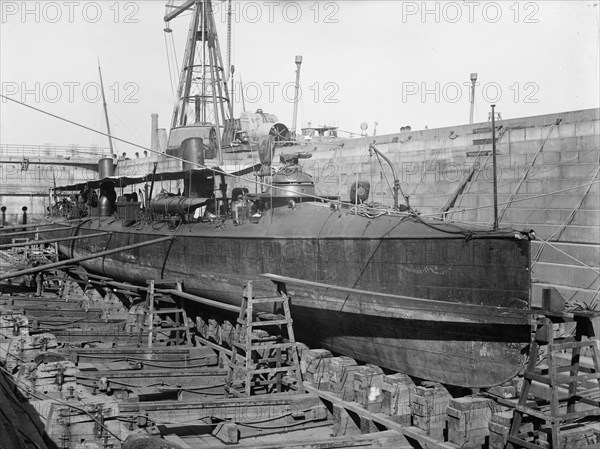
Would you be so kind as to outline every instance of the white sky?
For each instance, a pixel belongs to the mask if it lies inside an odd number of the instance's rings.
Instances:
[[[303,93],[299,108],[299,124],[333,124],[359,134],[361,121],[368,123],[370,134],[378,121],[377,134],[398,132],[401,126],[411,125],[413,130],[468,123],[469,111],[469,73],[479,73],[474,121],[485,121],[492,101],[504,118],[509,118],[599,107],[599,1],[481,2],[343,1],[234,1],[233,57],[236,84],[242,78],[245,85],[247,110],[263,109],[291,127],[293,106],[282,87],[295,80],[295,55],[303,55],[301,78]],[[149,147],[151,112],[160,113],[160,127],[169,127],[173,104],[163,29],[164,1],[16,1],[0,0],[0,81],[2,94],[104,131],[103,107],[98,97],[97,56],[101,61],[113,134]],[[107,145],[107,139],[0,99],[0,144]],[[171,22],[179,61],[183,54],[190,15],[182,16]],[[214,1],[222,51],[226,48],[224,2]],[[137,150],[117,142],[117,151],[132,154]],[[242,109],[238,96],[235,103],[236,117]]]

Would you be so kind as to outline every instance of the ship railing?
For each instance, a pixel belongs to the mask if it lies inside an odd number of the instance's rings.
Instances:
[[[61,157],[65,158],[84,157],[99,159],[105,157],[112,157],[111,153],[109,149],[95,146],[86,147],[72,146],[33,145],[21,144],[0,144],[0,156],[17,157],[27,158],[34,157]]]

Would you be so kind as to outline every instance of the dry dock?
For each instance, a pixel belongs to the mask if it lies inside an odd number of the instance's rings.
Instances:
[[[598,342],[593,332],[599,313],[579,310],[565,310],[562,298],[549,289],[541,301],[544,307],[532,313],[532,341],[528,366],[511,382],[483,391],[464,390],[391,372],[294,341],[286,295],[270,298],[254,298],[248,285],[237,324],[212,317],[188,316],[186,305],[165,292],[177,285],[177,280],[151,280],[145,285],[132,285],[97,276],[84,277],[76,266],[66,266],[63,271],[47,271],[43,280],[44,292],[36,297],[36,280],[26,276],[3,285],[0,297],[0,403],[0,446],[14,449],[45,448],[91,449],[96,448],[192,448],[231,446],[249,448],[343,448],[352,447],[500,449],[511,443],[515,447],[598,448],[600,433]],[[0,252],[3,272],[32,262],[51,262],[55,255],[32,248]],[[281,302],[284,311],[257,316],[250,311],[254,301]]]

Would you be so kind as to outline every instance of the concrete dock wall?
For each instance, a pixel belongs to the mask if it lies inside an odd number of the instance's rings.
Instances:
[[[498,199],[501,218],[500,226],[535,231],[540,240],[534,242],[532,276],[535,281],[533,300],[538,303],[541,287],[556,286],[567,300],[591,303],[598,299],[600,248],[600,109],[591,109],[496,121]],[[392,161],[401,184],[403,194],[408,196],[411,206],[421,214],[437,216],[474,166],[473,176],[446,215],[452,220],[489,225],[493,222],[492,131],[490,122],[347,140],[321,138],[277,150],[281,153],[302,152],[310,153],[312,157],[302,161],[305,170],[316,178],[318,194],[325,196],[341,196],[342,200],[349,201],[350,185],[358,179],[371,182],[370,201],[391,205],[393,176],[387,164],[368,152],[371,143]],[[257,162],[256,154],[241,153],[227,156],[232,170]]]

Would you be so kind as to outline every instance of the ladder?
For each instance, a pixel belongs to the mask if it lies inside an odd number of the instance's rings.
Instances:
[[[228,364],[228,370],[225,391],[227,397],[248,397],[260,390],[266,393],[283,391],[283,387],[287,386],[300,392],[304,392],[297,347],[295,340],[288,296],[281,291],[278,296],[266,297],[253,297],[253,284],[250,280],[244,290],[240,311],[236,326],[236,335],[233,341],[231,358]],[[270,336],[260,328],[271,326],[278,326],[280,331],[285,324],[289,340],[285,341],[280,337]],[[255,313],[254,305],[273,304],[274,313]],[[289,376],[296,382],[295,387],[285,380],[283,376]]]
[[[162,293],[158,292],[156,286],[160,286],[175,285],[176,290],[182,291],[182,282],[179,280],[172,280],[165,279],[161,280],[147,280],[147,295],[146,302],[147,318],[148,340],[148,347],[152,349],[156,335],[159,333],[170,335],[166,342],[176,346],[184,344],[192,345],[192,342],[188,325],[188,318],[184,309],[180,307],[174,307],[160,308]],[[162,319],[161,316],[174,316],[173,323]],[[160,327],[156,328],[154,326],[155,317],[160,318]]]
[[[598,384],[598,389],[600,393],[600,357],[597,340],[594,335],[591,319],[600,316],[600,313],[593,311],[576,311],[571,313],[542,311],[538,319],[537,330],[531,348],[528,365],[524,374],[524,379],[520,397],[514,412],[514,416],[508,437],[507,448],[511,449],[521,447],[532,449],[549,447],[539,438],[540,430],[521,434],[520,429],[524,414],[545,423],[546,433],[550,432],[551,440],[550,448],[568,447],[561,444],[561,428],[587,417],[600,415],[600,402],[584,395],[590,395],[592,389],[585,391],[580,389],[579,383],[593,381]],[[535,407],[528,400],[533,380],[548,386],[550,395],[549,407]],[[575,336],[559,336],[555,327],[560,323],[569,323],[575,326]],[[590,348],[593,368],[580,367],[580,356],[583,348]],[[540,370],[536,366],[541,347],[546,347],[547,359],[547,369]],[[565,367],[558,356],[565,351],[570,355],[570,363]],[[564,385],[568,385],[568,393],[558,391]]]

